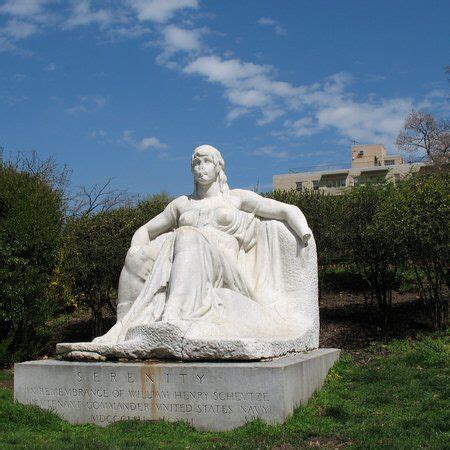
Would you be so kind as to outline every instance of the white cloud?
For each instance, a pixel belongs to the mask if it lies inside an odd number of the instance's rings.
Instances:
[[[228,120],[233,120],[252,111],[259,111],[262,116],[258,121],[261,126],[274,121],[285,113],[287,109],[298,107],[301,95],[306,91],[304,87],[297,88],[289,83],[277,81],[274,77],[275,70],[270,66],[244,62],[237,59],[223,59],[216,55],[209,56],[201,56],[188,63],[183,71],[188,74],[195,74],[205,77],[209,82],[221,84],[225,90],[224,95],[231,105],[231,110],[227,115]]]
[[[177,26],[171,24],[161,29],[162,38],[155,44],[162,47],[162,53],[156,57],[156,61],[157,63],[165,66],[170,69],[176,69],[180,70],[182,66],[180,66],[181,62],[180,58],[171,58],[176,53],[183,52],[188,55],[197,54],[204,48],[201,40],[201,36],[210,31],[206,28],[188,29]]]
[[[257,120],[257,124],[261,126],[266,125],[274,121],[278,118],[282,116],[285,112],[281,109],[275,107],[273,108],[264,108],[262,111],[262,117],[261,117]]]
[[[237,107],[229,110],[226,117],[229,122],[231,122],[241,117],[250,113],[251,112],[250,110],[246,108],[241,108]]]
[[[134,139],[133,140],[133,135],[134,131],[130,130],[124,130],[121,137],[118,141],[119,144],[125,144],[130,145],[134,147],[136,146],[136,143]]]
[[[136,13],[140,21],[152,21],[160,23],[164,23],[170,19],[179,11],[185,9],[194,9],[198,7],[198,0],[128,0],[127,3]]]
[[[371,102],[356,102],[352,100],[345,100],[329,107],[325,106],[318,109],[315,113],[319,129],[332,128],[336,129],[342,136],[362,142],[367,143],[382,143],[391,147],[398,133],[403,125],[404,120],[409,111],[414,107],[412,103],[409,99],[396,98],[389,100],[383,100],[379,103]]]
[[[78,104],[68,108],[64,111],[70,114],[87,113],[91,113],[103,108],[106,104],[107,100],[103,97],[94,95],[85,95],[79,97],[79,102]]]
[[[99,140],[106,138],[107,134],[108,133],[104,130],[102,129],[98,129],[90,132],[89,135],[90,137],[96,139],[101,139]]]
[[[286,35],[286,31],[278,22],[273,19],[264,17],[262,17],[256,22],[260,25],[272,28],[276,34],[281,35]]]
[[[356,101],[348,88],[353,79],[348,73],[338,73],[325,79],[323,83],[295,86],[289,83],[276,80],[274,76],[275,71],[269,66],[263,66],[234,59],[224,60],[215,55],[198,57],[184,68],[185,73],[201,75],[208,81],[223,85],[225,98],[229,101],[231,108],[227,116],[227,120],[233,120],[257,110],[262,116],[256,121],[261,126],[272,122],[288,112],[304,111],[298,119],[285,121],[284,125],[291,136],[300,137],[312,135],[325,130],[333,130],[343,137],[368,142],[379,142],[391,146],[408,112],[413,106],[411,100],[400,98],[388,100],[378,100],[371,98],[361,101]]]
[[[243,63],[237,59],[222,60],[219,56],[213,55],[211,56],[202,56],[189,63],[184,69],[184,73],[202,75],[206,77],[208,81],[220,83],[228,87],[235,86],[239,81],[248,80],[257,76],[263,76],[272,70],[267,66],[263,66],[251,63]]]
[[[263,156],[278,159],[286,159],[290,157],[290,155],[288,151],[284,150],[280,150],[273,146],[264,146],[250,152],[251,155],[258,156]]]
[[[72,2],[72,12],[65,24],[68,28],[73,28],[79,26],[87,26],[93,24],[97,24],[100,26],[105,26],[111,24],[114,20],[113,12],[103,9],[92,10],[90,0],[76,0]]]
[[[201,29],[194,29],[190,30],[178,27],[174,25],[168,25],[162,30],[164,40],[163,44],[165,51],[172,53],[180,51],[188,52],[197,51],[202,47],[201,36],[205,31]]]
[[[413,102],[409,99],[404,98],[384,99],[379,100],[372,98],[362,101],[356,101],[350,91],[346,90],[351,78],[345,74],[336,74],[304,95],[302,100],[309,115],[295,120],[285,121],[284,125],[290,134],[297,137],[307,136],[328,130],[334,130],[341,136],[352,140],[354,139],[366,143],[381,143],[392,147],[396,137],[403,124],[404,119],[413,106]]]
[[[149,149],[162,150],[166,150],[169,146],[166,144],[161,142],[158,138],[154,137],[145,137],[137,141],[134,137],[134,130],[125,130],[122,135],[118,142],[119,144],[133,147],[141,151],[144,151]]]
[[[110,30],[108,37],[111,43],[119,41],[125,39],[133,39],[138,38],[144,35],[151,33],[151,30],[145,26],[138,24],[130,25],[132,24],[126,23],[125,17],[121,17],[116,20],[125,22],[121,26],[116,26]]]
[[[13,16],[28,17],[33,17],[43,12],[44,6],[49,3],[49,0],[6,0],[0,7],[0,13],[5,13]]]
[[[10,19],[6,24],[1,30],[1,34],[2,33],[7,36],[13,40],[17,40],[24,39],[33,35],[37,33],[39,29],[36,25],[30,22],[22,21],[24,20]]]
[[[450,98],[448,92],[443,89],[438,88],[434,88],[429,92],[425,95],[421,102],[419,102],[415,109],[429,111],[436,111],[439,115],[444,117],[448,117],[450,113]]]
[[[285,121],[284,125],[290,129],[293,135],[298,137],[311,135],[316,133],[318,130],[318,128],[311,117],[304,117],[294,121],[289,120]]]
[[[0,35],[0,53],[5,52],[13,52],[20,55],[25,56],[31,56],[33,53],[30,51],[22,49],[19,47],[9,39],[6,37],[1,35],[1,32]]]
[[[0,7],[0,14],[9,18],[6,22],[0,25],[0,52],[14,52],[23,56],[28,56],[32,55],[32,51],[24,50],[17,45],[19,41],[30,37],[40,32],[42,27],[45,27],[46,22],[51,21],[51,16],[45,13],[45,6],[52,0],[6,0]]]
[[[145,137],[138,142],[136,146],[138,149],[143,151],[151,148],[160,149],[165,149],[169,146],[161,142],[155,137]]]
[[[255,107],[260,107],[265,105],[270,102],[270,98],[268,94],[260,90],[259,89],[248,89],[232,89],[227,92],[227,97],[232,104],[248,108]]]

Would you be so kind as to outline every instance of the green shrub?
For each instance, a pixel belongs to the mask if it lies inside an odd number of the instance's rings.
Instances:
[[[114,311],[116,300],[119,277],[130,242],[134,232],[142,225],[163,210],[169,199],[166,195],[157,195],[146,200],[135,207],[127,207],[68,219],[64,231],[64,246],[62,254],[61,268],[64,278],[64,282],[78,303],[85,304],[91,310],[92,320],[92,333],[93,337],[103,333],[103,312],[105,307],[109,307]]]
[[[98,213],[91,216],[87,215],[69,219],[66,224],[64,232],[64,246],[61,265],[62,271],[65,278],[64,283],[76,300],[77,304],[84,304],[90,308],[92,317],[92,333],[93,337],[102,333],[102,323],[104,307],[113,304],[119,277],[126,251],[133,228],[133,212],[130,207],[121,209]]]
[[[414,273],[414,281],[421,297],[428,310],[432,322],[435,328],[445,328],[448,318],[448,293],[450,248],[449,241],[449,221],[450,217],[449,196],[449,174],[444,172],[412,177],[399,183],[377,212],[376,219],[384,233],[390,237],[391,246],[395,248],[398,253],[398,257],[403,259],[407,268]]]
[[[321,281],[322,289],[327,292],[340,292],[345,291],[362,292],[367,289],[366,282],[354,265],[346,264],[327,266],[323,267],[319,274]]]
[[[315,191],[308,190],[300,191],[290,190],[292,191],[275,191],[269,195],[270,197],[282,202],[295,205],[304,213],[310,227],[313,231],[317,246],[319,267],[326,266],[332,264],[346,262],[347,258],[346,248],[343,245],[343,235],[342,220],[344,212],[345,200],[344,196],[334,196]]]
[[[400,262],[397,249],[391,242],[391,235],[387,233],[384,225],[378,218],[377,213],[381,205],[385,203],[395,189],[395,185],[391,183],[381,183],[379,184],[369,184],[355,187],[344,195],[345,203],[344,214],[342,218],[344,246],[360,275],[365,281],[371,297],[375,300],[381,314],[386,319],[390,311],[392,300],[392,292],[394,288],[398,287],[397,274]]]
[[[0,162],[0,338],[2,342],[0,348],[0,364],[7,364],[14,360],[30,356],[39,344],[36,334],[36,329],[45,322],[54,309],[54,305],[47,294],[50,280],[57,261],[58,255],[62,217],[61,207],[62,203],[60,192],[55,190],[37,174],[32,174],[19,171],[16,167]]]

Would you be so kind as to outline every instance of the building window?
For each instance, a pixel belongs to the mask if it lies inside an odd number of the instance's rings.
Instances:
[[[334,179],[328,179],[326,182],[327,189],[328,188],[336,188],[345,187],[346,185],[346,178],[336,178]]]
[[[395,181],[399,181],[401,179],[401,175],[399,174],[394,174],[394,177]]]
[[[319,190],[319,180],[314,180],[312,181],[313,185],[313,190]]]
[[[302,184],[304,183],[300,182],[296,182],[296,190],[298,191],[302,191]]]
[[[359,177],[355,178],[355,182],[354,185],[367,185],[383,183],[385,179],[385,177],[381,175],[360,175]]]
[[[386,165],[384,166],[388,166],[395,165],[395,161],[393,160],[385,160],[384,164]]]

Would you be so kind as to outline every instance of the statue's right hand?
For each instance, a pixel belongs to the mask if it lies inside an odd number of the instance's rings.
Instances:
[[[305,233],[302,237],[303,244],[306,246],[308,245],[308,241],[309,241],[312,235],[312,233],[309,229],[310,232],[309,233]]]
[[[153,264],[157,256],[157,251],[150,245],[143,246],[133,246],[128,250],[125,262],[125,265],[128,271],[141,278],[145,280],[148,276],[153,266]]]

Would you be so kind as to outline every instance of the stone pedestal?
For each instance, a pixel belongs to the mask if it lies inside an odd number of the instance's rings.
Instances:
[[[288,356],[269,361],[251,362],[182,362],[160,361],[134,362],[73,362],[50,360],[24,362],[15,365],[14,387],[15,399],[24,404],[33,404],[54,411],[61,417],[71,423],[93,423],[104,426],[116,421],[133,419],[149,421],[160,420],[175,421],[184,420],[199,430],[218,431],[230,430],[256,418],[260,418],[267,423],[282,423],[295,407],[308,401],[314,392],[321,387],[330,368],[339,357],[340,350],[334,349],[319,349],[307,353]]]

